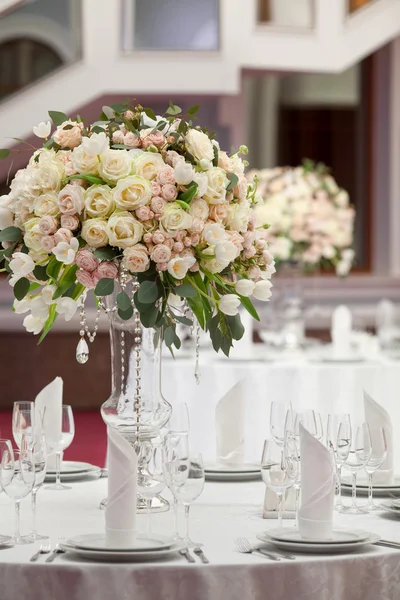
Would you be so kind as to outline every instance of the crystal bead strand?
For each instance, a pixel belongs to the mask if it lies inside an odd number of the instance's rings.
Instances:
[[[89,356],[89,348],[87,343],[85,339],[85,333],[86,333],[90,343],[93,343],[96,337],[99,325],[100,314],[101,310],[101,304],[98,305],[96,315],[94,328],[92,333],[91,333],[87,324],[85,309],[85,300],[84,296],[81,296],[80,301],[80,333],[79,331],[81,337],[76,350],[76,356],[77,362],[81,364],[85,364],[88,360]]]
[[[198,385],[200,384],[200,366],[199,362],[200,356],[200,327],[197,320],[194,320],[195,343],[195,369],[194,373],[197,386]]]
[[[142,330],[140,319],[140,314],[134,303],[134,295],[139,287],[138,281],[134,278],[132,285],[132,299],[134,322],[134,330],[135,336],[134,341],[135,363],[135,401],[134,406],[137,417],[137,422],[139,425],[139,418],[141,395],[141,352]]]

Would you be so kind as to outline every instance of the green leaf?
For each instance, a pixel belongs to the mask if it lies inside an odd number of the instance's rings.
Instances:
[[[132,318],[133,314],[133,308],[131,304],[126,310],[124,310],[120,308],[118,308],[118,314],[122,320],[128,321],[128,320]]]
[[[143,108],[143,112],[151,119],[155,121],[157,120],[157,118],[153,110],[149,108]]]
[[[94,256],[100,260],[111,260],[115,258],[119,254],[118,250],[115,249],[109,246],[101,248],[97,248],[94,252]]]
[[[187,111],[187,115],[191,116],[195,115],[198,111],[200,107],[200,105],[198,104],[190,107]]]
[[[260,321],[260,318],[250,299],[247,297],[241,296],[239,295],[241,302],[242,305],[252,317],[258,321]]]
[[[150,327],[154,327],[158,320],[159,320],[160,314],[155,305],[149,305],[150,309],[143,312],[140,312],[140,319],[144,327],[148,328]]]
[[[4,257],[10,258],[18,245],[19,242],[17,241],[10,246],[8,248],[1,251],[0,252],[1,256]],[[22,248],[21,251],[21,252],[25,253]]]
[[[213,317],[209,318],[208,323],[208,328],[213,347],[216,352],[218,352],[221,346],[222,336],[221,332],[219,328],[220,319],[220,315],[218,313]]]
[[[233,173],[228,173],[227,176],[230,181],[230,182],[226,189],[228,191],[234,188],[237,184],[239,180],[237,175]]]
[[[49,311],[49,315],[45,323],[43,331],[39,339],[38,344],[40,344],[46,336],[51,329],[51,328],[55,321],[58,315],[57,311],[56,310],[56,304],[52,304]]]
[[[104,127],[98,126],[94,126],[91,128],[91,132],[94,133],[103,133],[105,132]]]
[[[112,144],[111,148],[116,149],[123,149],[132,150],[132,146],[130,146],[122,144]]]
[[[187,302],[190,308],[197,319],[201,328],[205,330],[206,325],[206,321],[204,307],[202,300],[200,295],[196,295],[196,297],[191,298],[187,298]]]
[[[180,285],[175,288],[174,293],[179,296],[183,298],[194,298],[198,293],[194,287],[191,284],[185,283],[181,285]]]
[[[55,280],[57,280],[58,276],[63,265],[62,263],[57,260],[55,256],[53,256],[53,257],[48,264],[46,268],[46,272],[49,277]]]
[[[89,182],[93,184],[97,184],[101,185],[106,183],[101,179],[93,175],[85,174],[76,174],[63,179],[63,183],[75,179],[82,179]]]
[[[178,134],[186,135],[184,134],[186,134],[188,130],[188,126],[186,122],[182,119],[181,119],[177,130]]]
[[[215,144],[213,145],[214,157],[212,163],[214,164],[212,165],[216,167],[218,166],[218,162],[219,152],[218,148]]]
[[[118,294],[117,299],[117,305],[119,309],[123,312],[129,311],[131,307],[131,301],[127,293],[123,291],[122,291]]]
[[[185,210],[190,210],[190,205],[185,202],[179,199],[180,200],[175,200],[175,201],[179,206]]]
[[[114,280],[110,278],[102,278],[97,284],[95,288],[95,294],[100,297],[109,295],[113,293],[114,289]]]
[[[58,288],[53,295],[53,299],[55,300],[63,295],[71,286],[71,285],[75,283],[76,277],[76,272],[78,268],[77,265],[72,265],[66,267],[63,274],[60,279],[58,283]]]
[[[232,346],[232,342],[231,339],[225,336],[223,336],[221,342],[221,348],[224,354],[228,357],[229,357],[230,350]]]
[[[22,232],[19,228],[12,226],[11,226],[4,229],[0,232],[0,242],[9,241],[19,241],[22,237]]]
[[[196,195],[197,193],[198,188],[198,184],[194,182],[192,182],[186,191],[179,196],[179,201],[185,202],[185,203],[189,204]]]
[[[40,281],[47,281],[49,278],[46,267],[38,265],[38,267],[37,265],[33,271],[33,273],[34,277]]]
[[[27,278],[23,277],[16,282],[13,289],[14,289],[14,295],[17,300],[21,300],[25,297],[29,290],[30,284],[29,280]]]
[[[29,293],[30,293],[36,290],[41,287],[41,284],[35,282],[31,282],[30,285],[29,289]]]
[[[174,330],[172,326],[170,326],[166,328],[164,332],[164,340],[167,346],[169,347],[173,345],[174,343],[175,338],[175,334]]]
[[[64,122],[69,120],[67,116],[63,112],[55,111],[48,111],[49,116],[54,124],[54,125],[58,126],[62,124]]]
[[[74,125],[70,124],[69,124],[65,126],[64,125],[63,130],[69,130],[73,129]]]
[[[184,325],[191,326],[189,327],[193,326],[193,321],[190,319],[184,316],[181,316],[174,313],[174,319],[180,323]]]
[[[235,340],[239,340],[243,337],[245,330],[243,325],[239,314],[235,315],[237,316],[227,316],[227,321],[230,328],[232,334],[232,338]]]
[[[9,149],[0,149],[0,160],[4,160],[5,159],[10,155],[11,150]]]
[[[153,303],[158,299],[159,295],[159,290],[156,282],[148,280],[142,282],[138,291],[138,301],[144,304],[149,304]]]
[[[178,106],[173,104],[171,100],[169,103],[169,107],[166,112],[166,114],[172,115],[174,116],[182,112],[182,109]]]
[[[111,109],[118,113],[123,113],[127,110],[127,106],[124,104],[120,103],[116,103],[114,104],[110,104]]]
[[[113,119],[115,116],[115,111],[110,107],[105,105],[105,106],[102,107],[102,113],[106,115],[109,120]]]

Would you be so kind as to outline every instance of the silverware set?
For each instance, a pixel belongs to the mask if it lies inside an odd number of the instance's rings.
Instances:
[[[240,553],[250,554],[254,553],[260,555],[274,561],[279,561],[283,558],[289,560],[295,560],[296,557],[288,553],[280,551],[282,550],[272,552],[264,546],[255,546],[250,543],[245,537],[240,537],[235,540],[235,545],[237,549]]]
[[[193,549],[193,553],[197,556],[198,556],[202,564],[209,564],[209,560],[206,556],[203,551],[200,547],[196,547],[194,548]],[[188,562],[192,564],[196,562],[194,557],[193,556],[190,552],[188,548],[185,548],[181,550],[180,549],[179,553],[186,558],[187,562]]]
[[[51,544],[49,540],[41,545],[39,550],[30,558],[30,562],[36,562],[40,556],[40,555],[45,554],[49,554],[45,561],[47,563],[53,562],[57,555],[66,553],[61,548],[58,542],[55,547],[51,553]],[[65,538],[60,538],[59,541],[60,542],[64,541]]]

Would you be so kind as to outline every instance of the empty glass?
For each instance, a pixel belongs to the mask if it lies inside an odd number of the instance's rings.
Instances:
[[[47,450],[45,438],[45,435],[41,433],[35,433],[31,434],[23,434],[22,438],[21,447],[24,451],[26,449],[31,450],[34,464],[35,476],[34,484],[32,490],[32,528],[30,536],[33,540],[37,540],[48,539],[49,536],[40,535],[37,531],[36,524],[36,505],[37,493],[41,486],[43,485],[46,474],[47,462]]]
[[[186,547],[198,547],[202,545],[201,543],[196,543],[191,540],[189,530],[189,513],[191,504],[200,496],[203,490],[205,481],[205,476],[202,456],[199,454],[186,460],[177,459],[172,462],[171,469],[171,474],[173,485],[173,492],[177,499],[184,507],[185,511],[186,533],[184,540]]]
[[[315,411],[312,409],[307,409],[296,414],[294,428],[295,433],[296,437],[299,437],[299,424],[301,423],[304,428],[314,437],[320,441],[322,440],[323,436],[323,431],[322,418],[320,413]]]
[[[20,449],[21,445],[21,438],[24,433],[28,434],[33,433],[35,416],[35,406],[33,402],[14,402],[12,418],[12,426],[13,436],[16,444]]]
[[[336,493],[337,493],[335,506],[337,510],[341,510],[345,508],[342,502],[341,479],[343,462],[339,460],[337,449],[339,427],[342,422],[347,424],[347,427],[350,428],[350,438],[351,436],[351,429],[350,414],[329,414],[328,416],[326,432],[326,446],[332,453],[336,466]],[[346,450],[343,447],[342,455],[343,461],[347,460]]]
[[[357,472],[364,468],[367,464],[370,458],[372,450],[372,445],[369,427],[367,423],[363,423],[357,427],[352,443],[348,436],[348,426],[343,423],[339,426],[337,450],[338,454],[347,454],[347,458],[342,464],[344,468],[352,474],[352,503],[350,508],[344,507],[341,512],[356,514],[362,514],[367,512],[366,510],[357,506],[356,497],[356,484]]]
[[[170,433],[182,433],[187,434],[189,432],[190,424],[189,413],[187,404],[182,402],[173,406],[171,416],[169,421],[167,425]]]
[[[380,468],[386,459],[388,447],[387,446],[387,441],[384,428],[373,428],[370,424],[370,429],[372,448],[370,457],[365,467],[368,479],[368,501],[366,506],[364,507],[368,512],[376,510],[380,508],[373,502],[373,473]]]
[[[283,447],[282,447],[272,440],[265,440],[261,460],[261,472],[262,478],[266,486],[277,494],[278,500],[278,525],[282,528],[283,504],[283,498],[286,490],[293,486],[298,476],[298,457],[296,445],[293,439],[287,438]]]
[[[187,464],[189,457],[189,450],[188,435],[181,433],[168,433],[164,440],[164,473],[165,481],[167,486],[173,494],[173,503],[175,531],[174,532],[173,539],[181,539],[179,534],[178,511],[178,501],[176,496],[174,493],[174,484],[172,476],[174,461],[181,460],[183,464]]]
[[[71,406],[63,405],[62,407],[61,420],[61,427],[59,432],[52,431],[53,423],[50,425],[46,423],[46,413],[44,413],[43,420],[43,429],[47,432],[46,442],[49,453],[55,453],[56,457],[56,482],[46,487],[46,489],[57,490],[62,490],[71,489],[71,488],[62,484],[60,478],[62,457],[64,450],[68,448],[72,442],[75,432],[73,415]]]
[[[139,494],[146,500],[147,530],[148,534],[151,530],[151,504],[154,497],[162,492],[165,486],[164,473],[164,457],[162,444],[149,441],[147,441],[140,444],[138,456],[138,477],[137,481]]]
[[[32,454],[29,450],[15,451],[13,456],[7,449],[3,454],[2,459],[0,476],[2,488],[8,496],[14,500],[15,506],[15,534],[13,538],[14,544],[22,544],[33,543],[33,538],[29,536],[20,536],[20,506],[21,500],[29,494],[33,487],[35,479],[35,472]]]
[[[291,402],[282,402],[272,401],[270,409],[270,429],[272,438],[275,443],[283,447],[285,438],[285,432],[289,426],[290,418],[288,418],[288,412],[290,417],[292,413],[292,406]]]

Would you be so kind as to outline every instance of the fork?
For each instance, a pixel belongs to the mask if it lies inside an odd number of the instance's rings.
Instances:
[[[55,547],[52,553],[46,558],[45,562],[48,563],[53,562],[57,555],[60,554],[64,553],[66,552],[62,549],[60,547],[59,543],[64,541],[66,539],[64,538],[59,538],[58,542]]]
[[[249,554],[254,553],[258,553],[265,557],[267,557],[275,561],[281,561],[280,557],[272,553],[263,550],[262,553],[259,548],[252,546],[248,540],[244,537],[240,537],[235,540],[235,544],[239,552]]]
[[[50,541],[49,541],[42,544],[41,545],[39,550],[30,558],[30,562],[34,562],[38,559],[41,554],[46,554],[50,553],[51,549],[51,545]]]

